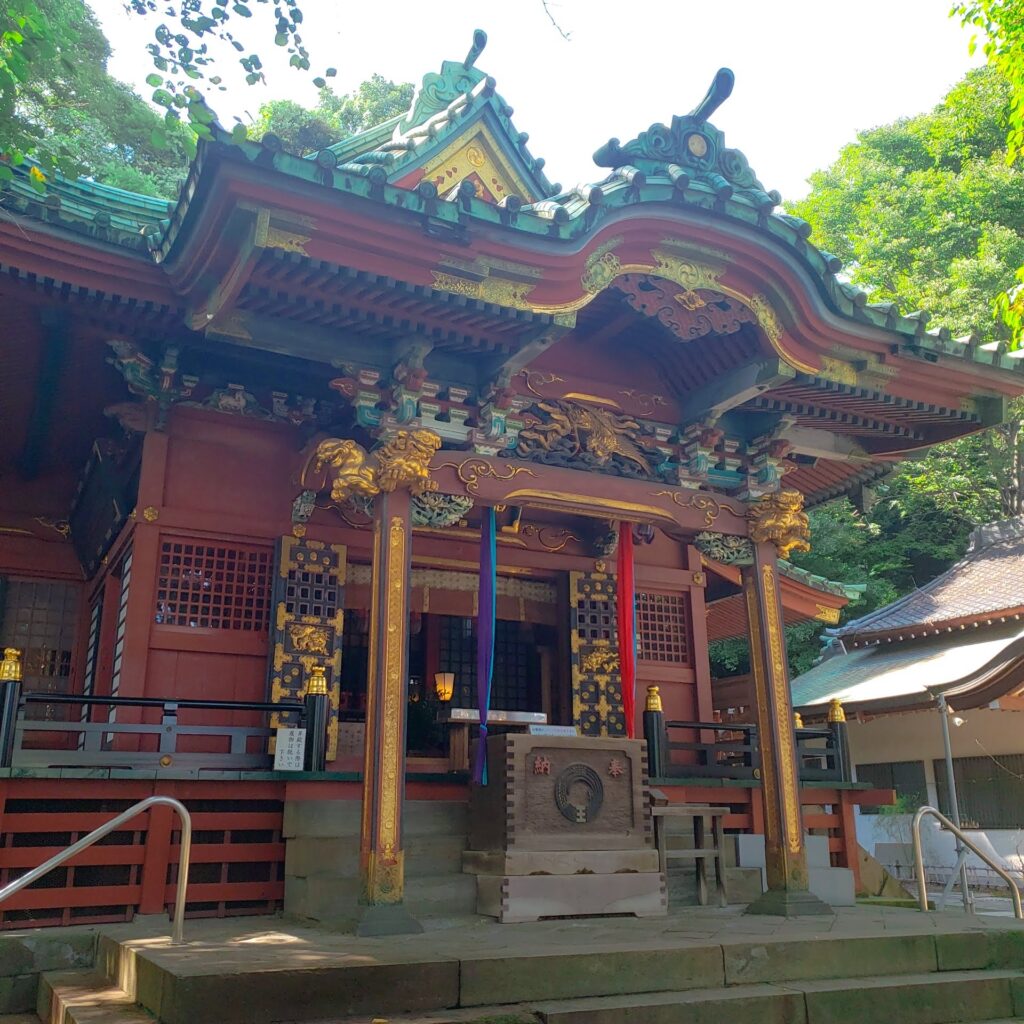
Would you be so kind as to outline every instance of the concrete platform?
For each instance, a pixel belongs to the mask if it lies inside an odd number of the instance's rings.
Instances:
[[[102,928],[96,970],[164,1024],[269,1024],[329,1020],[367,1023],[375,1017],[415,1014],[410,1021],[470,1021],[488,1019],[607,1022],[692,1020],[745,1019],[837,1024],[900,1018],[906,1005],[922,1008],[909,1024],[1024,1018],[1024,926],[1012,919],[967,917],[961,913],[926,914],[901,908],[842,908],[834,917],[792,920],[745,917],[739,908],[686,908],[667,917],[574,920],[505,925],[477,917],[429,921],[426,934],[385,939],[358,938],[270,918],[187,922],[185,946],[172,947],[165,935],[148,935],[133,925]],[[960,1007],[962,990],[973,993],[974,1016],[942,1016],[944,1007]],[[842,1006],[862,1006],[868,1016],[842,1015]]]

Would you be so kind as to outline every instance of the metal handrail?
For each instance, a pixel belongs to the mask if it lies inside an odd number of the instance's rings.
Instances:
[[[145,810],[156,805],[170,806],[181,818],[181,837],[176,898],[171,938],[172,944],[182,944],[186,893],[189,867],[192,829],[190,814],[183,804],[172,798],[164,796],[152,796],[137,803],[108,822],[93,831],[57,855],[0,889],[0,903],[9,897],[45,875],[51,870],[84,850]]]
[[[1024,919],[1020,890],[1012,876],[969,839],[965,833],[934,807],[924,805],[916,812],[912,824],[912,834],[915,862],[915,869],[919,891],[919,901],[921,910],[925,911],[929,910],[920,829],[920,824],[925,816],[933,816],[956,836],[963,845],[969,849],[1006,882],[1010,889],[1016,918]]]

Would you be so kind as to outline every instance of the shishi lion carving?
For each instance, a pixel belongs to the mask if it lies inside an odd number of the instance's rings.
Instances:
[[[312,625],[292,625],[289,630],[292,645],[297,652],[329,656],[328,645],[328,633],[325,629]]]
[[[792,551],[803,552],[810,551],[810,533],[808,516],[803,510],[804,497],[798,490],[785,490],[765,496],[748,511],[751,538],[755,543],[772,542],[776,546],[779,557],[788,560]]]
[[[406,487],[414,497],[437,489],[437,484],[430,479],[429,463],[441,444],[440,436],[427,429],[399,430],[376,451],[368,455],[364,448],[351,439],[328,438],[319,443],[308,459],[300,478],[303,486],[322,491],[329,482],[331,500],[341,505],[355,497],[372,498],[383,492],[389,493]],[[311,473],[315,479],[311,485],[306,479]]]
[[[412,431],[400,431],[373,454],[377,461],[377,482],[380,490],[389,493],[406,486],[412,495],[417,496],[429,491],[437,490],[437,482],[430,480],[429,471],[430,460],[441,445],[441,438],[430,430],[420,429]]]

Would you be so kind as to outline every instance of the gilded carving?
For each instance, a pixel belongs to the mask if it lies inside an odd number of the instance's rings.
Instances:
[[[388,527],[387,548],[387,566],[383,647],[383,695],[380,810],[379,833],[379,855],[386,861],[393,861],[399,850],[399,814],[401,753],[399,745],[403,695],[405,652],[406,568],[406,533],[403,518],[397,515],[392,517]]]
[[[293,649],[299,652],[317,654],[328,656],[329,652],[330,635],[328,629],[308,624],[294,624],[289,627],[289,635]]]
[[[591,294],[597,294],[609,285],[621,273],[621,262],[613,250],[624,241],[621,237],[615,237],[597,247],[591,255],[586,260],[584,273],[581,278],[581,284],[585,291]]]
[[[351,439],[332,439],[321,441],[311,458],[313,473],[320,473],[327,469],[330,482],[330,494],[333,501],[343,503],[355,496],[373,497],[380,492],[374,468],[367,464],[368,457],[364,448]],[[305,486],[305,469],[302,482]]]
[[[466,496],[439,494],[434,490],[414,497],[412,502],[411,511],[413,525],[420,527],[445,528],[453,526],[461,522],[472,508],[475,500]]]
[[[409,431],[401,430],[373,453],[377,461],[377,483],[381,491],[389,493],[401,488],[407,488],[414,497],[437,489],[437,483],[430,479],[429,462],[441,445],[441,438],[432,431],[424,429]]]
[[[407,487],[415,497],[436,490],[437,484],[430,479],[429,462],[442,443],[437,434],[424,428],[412,431],[401,430],[369,456],[363,447],[351,439],[328,438],[320,442],[307,460],[299,480],[304,488],[310,485],[309,477],[313,476],[312,487],[326,479],[330,486],[331,500],[341,505],[354,499],[370,499],[380,493]]]
[[[640,425],[636,420],[596,406],[563,400],[546,400],[537,403],[534,408],[543,413],[544,419],[534,415],[532,424],[520,431],[516,454],[521,457],[553,464],[570,465],[581,462],[585,467],[608,468],[629,476],[648,475],[653,472],[648,456],[640,446]]]
[[[584,655],[581,660],[581,670],[587,673],[608,674],[618,671],[619,667],[618,653],[610,648],[601,647],[593,650]]]
[[[796,755],[792,731],[789,721],[790,699],[786,665],[784,639],[779,612],[779,601],[775,583],[774,568],[770,565],[763,565],[761,570],[764,603],[766,614],[766,628],[771,666],[771,685],[774,697],[774,706],[778,727],[779,756],[782,792],[786,813],[785,829],[788,846],[792,853],[799,854],[802,848],[802,826],[799,803],[799,781],[797,776]]]
[[[436,289],[512,308],[527,310],[532,308],[527,298],[536,286],[489,275],[478,280],[471,279],[436,270],[432,274],[434,281],[433,287]]]
[[[658,276],[663,277],[679,285],[688,291],[710,290],[715,291],[720,290],[719,282],[724,273],[724,268],[702,264],[662,250],[655,250],[651,252],[657,264],[653,271]]]
[[[528,370],[525,369],[519,372],[523,377],[527,390],[539,397],[544,397],[542,393],[536,388],[555,383],[564,383],[566,379],[552,373],[545,373],[540,371]]]
[[[776,312],[765,295],[761,294],[754,294],[747,299],[747,305],[754,314],[759,324],[773,346],[777,348],[783,334],[783,328]]]
[[[815,604],[816,612],[815,619],[830,625],[838,625],[840,618],[840,609],[817,603]]]
[[[849,386],[857,386],[859,382],[857,370],[849,363],[833,357],[821,357],[821,368],[817,371],[817,375],[825,379],[831,380]]]
[[[803,511],[804,497],[798,490],[785,490],[766,495],[749,508],[750,536],[755,543],[771,542],[775,545],[780,558],[788,559],[793,551],[805,552],[810,550],[810,532],[808,515]]]
[[[719,501],[710,495],[700,492],[672,490],[664,490],[652,493],[654,497],[668,496],[674,505],[683,508],[689,508],[704,514],[706,526],[711,526],[721,513],[723,509],[737,516],[742,514],[739,509]]]
[[[527,524],[521,527],[522,536],[535,537],[540,545],[547,551],[554,553],[560,552],[571,542],[581,542],[581,538],[573,534],[569,530],[550,527],[538,527],[531,524]]]
[[[527,467],[508,465],[507,470],[499,471],[494,465],[482,459],[468,459],[460,463],[443,463],[435,469],[448,468],[456,469],[458,478],[464,485],[468,493],[472,495],[478,494],[480,479],[491,478],[501,481],[510,480],[522,473],[532,476],[536,475]]]

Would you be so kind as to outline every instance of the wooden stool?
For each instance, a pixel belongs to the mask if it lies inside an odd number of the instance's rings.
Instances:
[[[651,792],[657,801],[652,807],[656,844],[659,855],[661,871],[667,875],[667,862],[669,858],[694,861],[696,865],[697,895],[700,905],[708,904],[707,861],[712,858],[715,867],[717,898],[720,906],[725,907],[727,903],[724,881],[722,818],[731,811],[729,807],[717,806],[662,803],[663,795],[656,791]],[[690,818],[693,822],[694,849],[690,850],[669,850],[666,823],[667,818]],[[706,831],[705,824],[708,818],[711,822],[712,847],[705,846]]]

